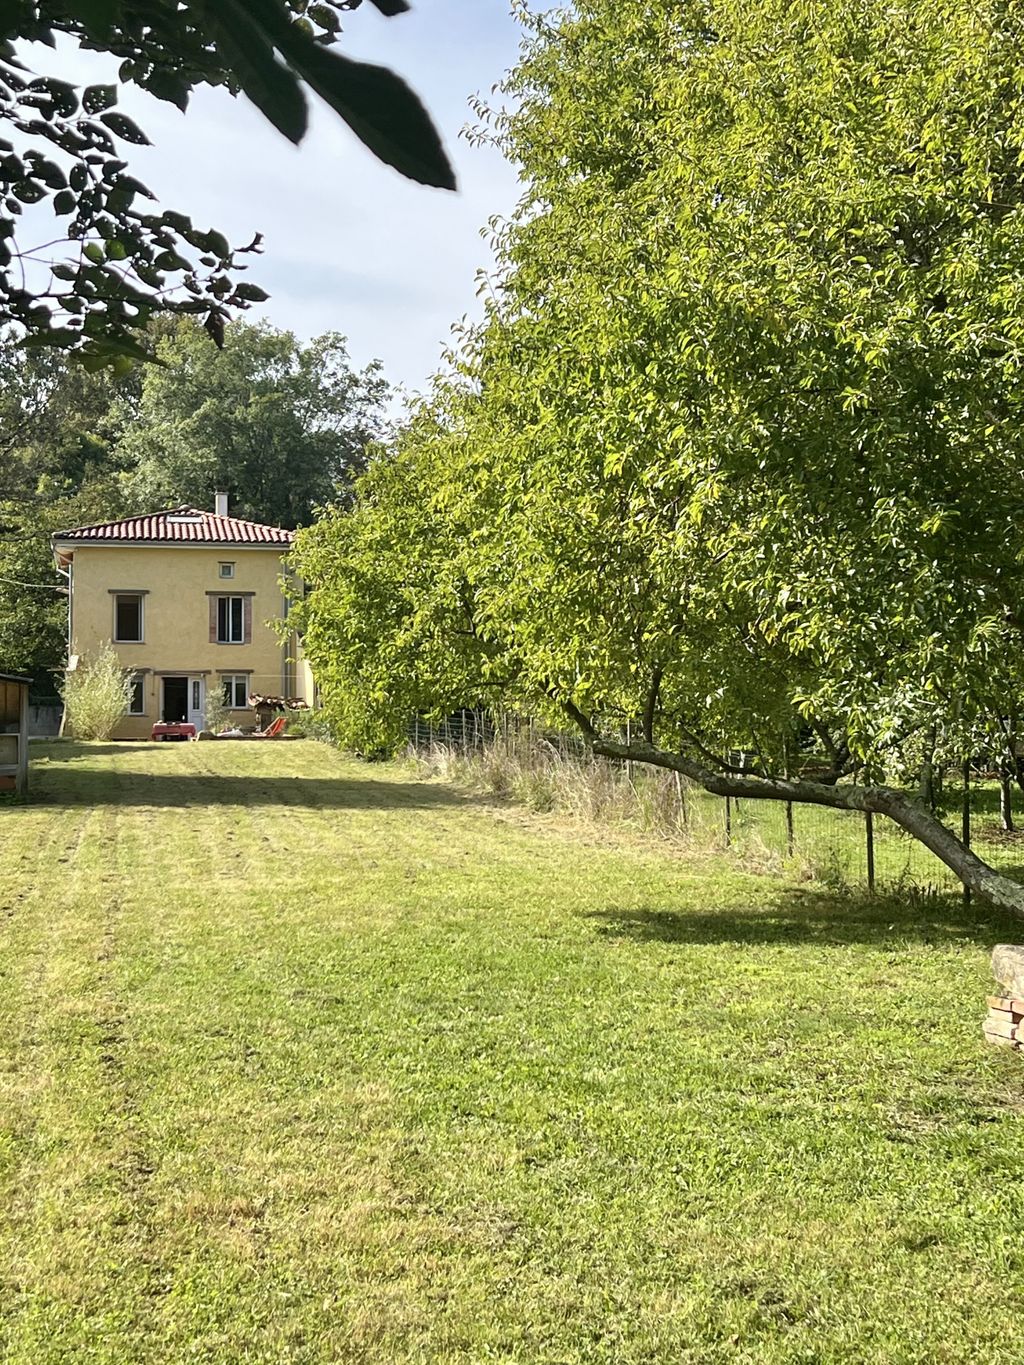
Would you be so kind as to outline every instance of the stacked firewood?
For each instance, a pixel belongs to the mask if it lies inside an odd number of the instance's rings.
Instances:
[[[265,708],[278,711],[289,710],[309,710],[309,706],[303,698],[288,698],[281,696],[271,696],[253,693],[249,695],[248,700],[249,705],[254,708]]]
[[[983,1031],[988,1041],[1020,1050],[1024,1049],[1024,945],[997,945],[993,952],[992,961],[993,974],[1004,993],[988,997],[988,1013],[983,1024]]]

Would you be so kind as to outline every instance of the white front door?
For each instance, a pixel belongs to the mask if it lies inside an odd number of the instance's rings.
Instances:
[[[204,729],[205,697],[205,680],[201,677],[190,677],[188,681],[189,695],[189,707],[188,718],[190,723],[195,725],[197,731]]]

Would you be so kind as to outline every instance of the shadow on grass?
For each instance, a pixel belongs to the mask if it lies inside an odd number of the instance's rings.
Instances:
[[[32,805],[60,806],[185,808],[211,806],[270,807],[274,806],[310,809],[357,809],[434,808],[461,804],[465,801],[455,791],[423,783],[344,778],[302,778],[288,775],[251,777],[235,775],[103,773],[71,768],[40,775],[32,787]]]
[[[92,741],[86,742],[57,737],[41,737],[31,739],[30,760],[47,760],[51,762],[65,762],[85,757],[123,753],[132,748],[143,747],[143,741]]]
[[[964,940],[988,946],[1001,941],[1024,942],[1024,924],[1020,919],[977,902],[965,907],[959,895],[896,898],[793,888],[772,894],[746,911],[730,907],[708,912],[651,908],[588,911],[583,917],[597,922],[597,933],[603,937],[664,944],[735,944],[783,947],[817,943],[825,946],[911,942],[940,945]]]

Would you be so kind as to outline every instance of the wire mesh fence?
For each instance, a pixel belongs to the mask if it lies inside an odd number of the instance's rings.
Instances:
[[[643,765],[592,756],[581,738],[550,731],[528,720],[493,717],[466,710],[437,723],[420,718],[409,727],[410,747],[437,772],[522,802],[536,810],[560,812],[588,822],[626,824],[707,850],[727,853],[751,869],[805,876],[830,887],[937,894],[958,891],[961,882],[941,860],[885,816],[773,800],[717,797],[675,773]],[[1012,829],[1014,797],[993,773],[967,768],[936,775],[933,798],[936,814],[959,834],[968,824],[970,840],[986,860],[1011,874],[1024,871],[1024,830]],[[1024,823],[1024,799],[1015,796]]]

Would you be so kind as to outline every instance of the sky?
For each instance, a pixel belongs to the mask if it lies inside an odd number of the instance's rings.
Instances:
[[[306,338],[330,330],[346,334],[352,359],[359,366],[380,358],[388,381],[410,392],[421,390],[439,365],[454,322],[480,316],[476,274],[494,263],[482,232],[491,216],[510,214],[520,193],[516,173],[493,148],[472,146],[459,133],[476,119],[467,101],[477,92],[490,99],[491,88],[516,60],[520,35],[504,0],[413,0],[412,12],[385,20],[369,2],[345,16],[340,52],[387,66],[401,74],[424,101],[442,135],[460,185],[456,194],[418,186],[377,161],[326,106],[315,101],[310,130],[299,149],[291,146],[243,96],[235,99],[222,90],[196,91],[186,115],[132,87],[123,87],[119,107],[137,120],[154,145],[127,150],[131,171],[156,193],[162,205],[189,214],[199,228],[216,227],[241,246],[262,231],[265,255],[252,258],[248,277],[271,293],[270,301],[249,311]],[[82,83],[113,78],[109,59],[65,47],[57,54],[40,48],[34,66]]]

